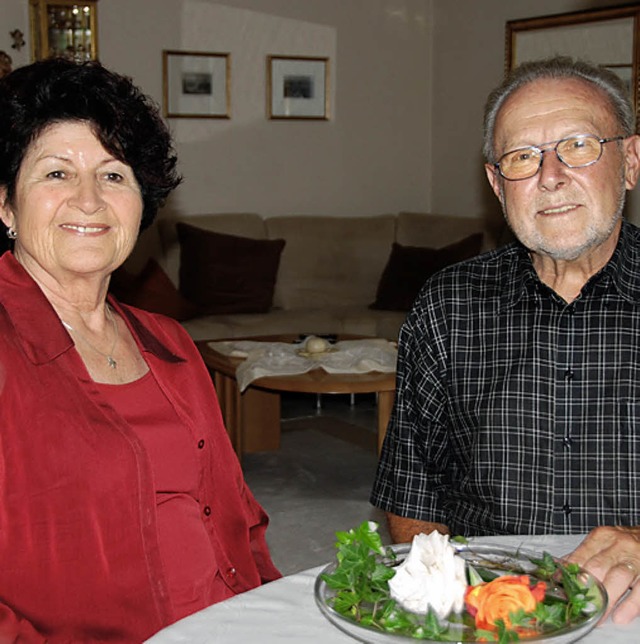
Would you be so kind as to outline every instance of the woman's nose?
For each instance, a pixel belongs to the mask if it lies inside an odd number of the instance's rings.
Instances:
[[[105,202],[102,196],[101,189],[98,183],[92,178],[81,179],[80,179],[74,192],[69,201],[70,206],[78,208],[87,214],[93,214],[105,208]]]

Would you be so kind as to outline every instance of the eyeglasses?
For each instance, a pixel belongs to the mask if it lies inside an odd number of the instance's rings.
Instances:
[[[599,138],[593,135],[577,135],[562,139],[556,142],[551,142],[541,145],[550,147],[529,146],[506,152],[497,162],[493,164],[503,178],[512,181],[517,181],[530,178],[537,174],[542,165],[544,153],[553,150],[561,162],[569,168],[577,168],[589,166],[597,162],[601,157],[603,150],[603,145],[610,142],[622,140],[626,137],[620,136],[608,138]]]

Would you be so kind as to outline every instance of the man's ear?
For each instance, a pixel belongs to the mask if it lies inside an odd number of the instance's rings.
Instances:
[[[486,176],[496,196],[502,202],[501,193],[501,178],[497,169],[492,164],[486,163],[484,167],[485,167]]]
[[[634,188],[638,180],[640,173],[640,136],[636,135],[632,135],[623,141],[623,150],[625,166],[624,170],[625,174],[625,185],[626,189],[630,190]]]
[[[0,219],[4,224],[8,228],[14,227],[15,221],[15,216],[13,210],[9,204],[7,197],[7,191],[6,187],[0,187]]]

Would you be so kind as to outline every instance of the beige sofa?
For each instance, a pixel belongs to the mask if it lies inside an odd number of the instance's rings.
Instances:
[[[495,238],[479,219],[402,212],[392,215],[352,217],[308,216],[276,216],[265,218],[253,213],[218,214],[159,219],[151,230],[145,233],[142,246],[153,256],[176,287],[179,283],[181,249],[175,225],[180,221],[205,230],[255,239],[284,239],[271,308],[266,312],[256,313],[201,314],[181,322],[193,338],[198,340],[280,333],[341,333],[360,334],[395,339],[406,314],[404,310],[376,310],[371,308],[394,242],[403,246],[442,248],[476,233],[482,233],[482,250],[496,246]]]

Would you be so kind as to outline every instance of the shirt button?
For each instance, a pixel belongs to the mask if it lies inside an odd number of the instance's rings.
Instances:
[[[235,567],[230,567],[232,568],[227,569],[225,573],[226,577],[231,580],[235,579],[237,573]]]
[[[566,516],[570,515],[572,511],[572,508],[570,504],[566,503],[563,507],[563,510]]]
[[[210,516],[211,514],[211,510],[210,506],[205,506],[203,510],[204,515],[206,516]]]
[[[198,448],[202,450],[205,444],[205,440],[204,439],[200,439],[198,443]]]
[[[564,375],[566,380],[572,380],[574,376],[574,371],[571,369],[566,369]]]
[[[568,448],[572,446],[573,440],[571,437],[567,436],[566,435],[563,439],[563,444],[565,448]]]

